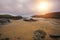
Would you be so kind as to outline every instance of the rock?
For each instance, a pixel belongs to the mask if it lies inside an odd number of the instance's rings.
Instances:
[[[10,20],[8,19],[3,18],[1,19],[0,20],[0,24],[2,24],[2,25],[10,22]]]
[[[34,33],[34,40],[40,40],[45,38],[46,33],[44,31],[40,30],[36,30]]]
[[[3,40],[11,40],[8,38],[2,38],[4,39],[0,39]]]
[[[32,18],[25,18],[22,20],[27,21],[38,21]]]

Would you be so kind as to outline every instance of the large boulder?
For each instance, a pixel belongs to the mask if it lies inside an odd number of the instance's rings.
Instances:
[[[43,30],[36,30],[34,33],[34,40],[41,40],[45,38],[46,34]]]

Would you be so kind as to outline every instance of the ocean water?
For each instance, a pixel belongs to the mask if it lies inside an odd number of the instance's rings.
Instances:
[[[50,23],[54,25],[60,25],[60,19],[50,18],[40,18],[37,20],[49,22]]]

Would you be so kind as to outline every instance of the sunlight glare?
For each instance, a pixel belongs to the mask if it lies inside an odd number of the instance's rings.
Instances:
[[[51,4],[45,1],[41,2],[39,2],[37,8],[38,8],[38,12],[39,12],[44,15],[45,14],[48,12],[51,7]]]
[[[48,3],[44,2],[41,2],[38,7],[40,11],[44,11],[48,10]]]

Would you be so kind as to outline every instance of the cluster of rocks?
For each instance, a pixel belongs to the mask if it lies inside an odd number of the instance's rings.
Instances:
[[[44,31],[40,30],[36,30],[34,33],[34,38],[33,36],[34,40],[44,40],[44,39],[46,35],[46,33]]]
[[[9,19],[1,18],[0,21],[0,25],[3,25],[11,22]]]
[[[46,40],[46,36],[48,39],[47,34],[47,33],[42,30],[36,30],[34,33],[33,39],[36,40]],[[60,34],[49,34],[49,36],[50,40],[60,40]]]
[[[37,21],[37,20],[31,17],[30,18],[28,17],[23,17],[23,19],[22,17],[23,21]]]

